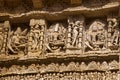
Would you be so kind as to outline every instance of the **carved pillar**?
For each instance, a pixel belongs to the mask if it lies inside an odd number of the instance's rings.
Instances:
[[[44,33],[46,29],[46,23],[44,19],[31,19],[30,21],[31,31],[30,29],[29,41],[28,54],[31,55],[32,53],[32,56],[36,56],[39,55],[44,52],[44,38],[45,34],[44,36],[45,33]]]
[[[4,53],[3,48],[3,43],[2,45],[3,41],[3,24],[4,23],[0,24],[0,52]]]
[[[67,43],[67,48],[71,46],[72,40],[71,41],[72,33],[72,29],[73,23],[70,17],[68,20],[69,25],[68,23],[68,30]]]
[[[84,21],[84,17],[82,16],[77,17],[79,16],[75,17],[77,16],[74,17],[74,16],[71,17],[69,17],[68,20],[68,29],[67,42],[67,52],[76,51],[78,54],[78,51],[82,52],[83,46],[83,42],[82,44],[83,40],[83,35]]]
[[[78,48],[83,49],[83,34],[84,22],[84,17],[82,16],[81,15],[80,20],[79,30],[79,34],[78,38],[79,36],[78,41]]]
[[[31,28],[28,41],[29,42],[28,44],[29,48],[28,46],[28,51],[31,52],[32,46],[32,34],[34,27],[33,29],[34,23],[34,19],[31,19],[30,22],[30,26]]]
[[[4,31],[2,32],[3,38],[3,44],[1,52],[4,53],[8,54],[7,53],[7,43],[8,33],[10,25],[9,21],[5,21],[3,26],[4,26],[2,30]]]
[[[110,18],[109,16],[107,20],[108,22],[108,34],[107,32],[108,36],[107,37],[108,41],[108,45],[109,47],[111,43],[112,31],[112,21],[111,23]]]
[[[44,44],[43,46],[44,42],[44,37],[45,25],[41,25],[41,26],[43,29],[41,31],[40,44],[41,44],[40,47],[40,51],[42,51],[43,53],[44,49]]]

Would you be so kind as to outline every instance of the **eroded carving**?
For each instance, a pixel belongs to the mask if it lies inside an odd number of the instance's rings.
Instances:
[[[8,44],[9,52],[10,54],[14,53],[13,54],[19,53],[23,52],[21,53],[27,54],[27,40],[28,42],[27,33],[27,29],[24,29],[22,32],[21,27],[16,27],[18,28],[14,31],[10,29],[9,31],[8,38]]]
[[[4,40],[3,35],[4,35],[3,32],[3,27],[2,29],[3,25],[4,24],[0,24],[0,53],[3,47],[3,38]]]
[[[52,24],[47,31],[47,34],[46,39],[47,37],[46,41],[47,43],[45,45],[47,49],[45,49],[49,52],[56,52],[65,51],[65,44],[66,34],[66,30],[63,24],[61,23],[54,23],[56,24]]]
[[[74,51],[79,50],[81,52],[82,51],[83,41],[83,32],[84,28],[83,30],[84,24],[84,17],[82,16],[78,17],[70,17],[68,20],[68,27],[67,40],[67,49],[71,51],[74,50]]]
[[[31,55],[35,56],[40,54],[44,52],[44,40],[46,25],[45,20],[43,19],[37,20],[39,19],[31,19],[30,21],[31,31],[30,29],[29,42],[29,46],[28,51],[29,49],[29,55]]]
[[[118,50],[119,44],[119,38],[120,38],[119,34],[120,34],[118,26],[118,22],[117,18],[109,18],[108,16],[108,48],[111,50]]]
[[[88,31],[87,29],[86,34],[85,38],[86,38],[85,42],[86,48],[85,47],[86,51],[94,51],[105,50],[106,48],[106,42],[107,38],[106,40],[107,35],[106,37],[107,33],[106,34],[107,31],[105,29],[105,23],[104,23],[99,20],[94,21],[91,25],[90,24]]]
[[[41,73],[35,74],[30,74],[16,75],[12,75],[4,76],[0,78],[2,80],[9,80],[13,79],[18,80],[25,80],[23,79],[28,80],[33,80],[37,79],[41,80],[45,79],[43,80],[97,80],[95,79],[100,80],[119,80],[119,74],[118,73],[120,72],[116,71],[118,72],[112,71],[114,72],[110,71],[103,72],[99,72],[95,71],[97,72],[80,72],[82,73],[76,72],[72,72],[66,73],[68,72],[60,73],[53,73],[39,74]]]

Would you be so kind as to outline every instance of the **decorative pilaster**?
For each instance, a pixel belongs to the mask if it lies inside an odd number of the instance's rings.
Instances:
[[[68,20],[69,25],[68,23],[68,30],[67,43],[67,48],[71,46],[72,40],[71,41],[72,33],[72,29],[73,23],[70,17]]]
[[[112,34],[112,22],[110,17],[109,16],[107,20],[108,22],[108,34],[107,32],[108,36],[107,35],[108,42],[108,48],[111,44],[111,40]]]
[[[1,35],[3,35],[3,43],[2,47],[1,52],[7,54],[7,45],[8,37],[8,33],[10,25],[9,21],[5,21],[3,25],[3,29],[1,30],[3,30]]]
[[[83,35],[84,21],[84,17],[82,16],[77,17],[79,16],[75,17],[77,16],[75,16],[71,16],[73,17],[69,17],[68,20],[68,28],[67,41],[67,51],[65,51],[69,53],[69,50],[71,52],[72,51],[76,53],[81,53],[83,49]]]
[[[78,48],[82,50],[83,48],[83,34],[84,22],[84,17],[82,15],[80,18],[79,31],[78,44]]]

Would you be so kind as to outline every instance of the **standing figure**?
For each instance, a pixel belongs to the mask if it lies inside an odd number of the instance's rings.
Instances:
[[[78,26],[76,24],[73,29],[73,40],[72,45],[75,46],[79,43],[77,43],[78,41],[77,42],[78,34],[79,33],[78,30]]]
[[[40,29],[38,24],[36,25],[35,26],[31,34],[32,38],[32,42],[33,46],[32,44],[32,50],[39,50],[40,37]]]

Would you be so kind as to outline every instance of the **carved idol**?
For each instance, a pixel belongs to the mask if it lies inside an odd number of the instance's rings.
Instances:
[[[26,52],[27,38],[27,29],[23,29],[25,30],[23,32],[19,26],[16,30],[17,31],[10,31],[9,34],[8,39],[9,37],[8,41],[9,39],[8,43],[8,47],[10,52],[15,53],[17,53],[23,51],[25,54]]]
[[[99,50],[107,48],[106,47],[105,43],[106,45],[105,40],[106,42],[106,30],[104,29],[105,25],[104,23],[98,20],[97,20],[93,22],[90,26],[88,30],[87,32],[86,30],[86,41],[85,42],[86,46],[86,50]]]
[[[56,52],[63,51],[65,46],[65,40],[66,34],[66,30],[62,24],[60,23],[54,23],[56,24],[52,24],[48,30],[47,33],[47,43],[45,45],[47,49],[45,49],[49,52]]]

